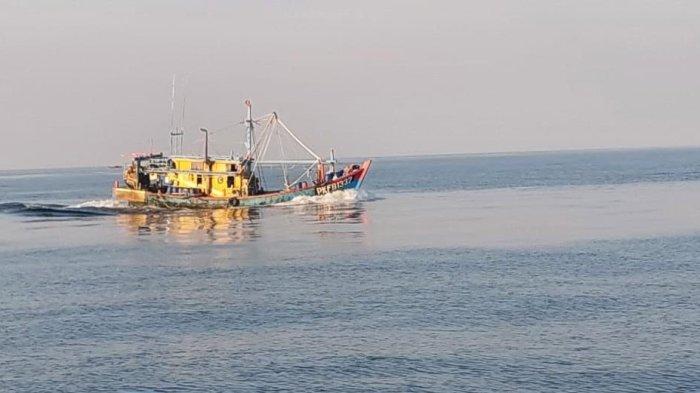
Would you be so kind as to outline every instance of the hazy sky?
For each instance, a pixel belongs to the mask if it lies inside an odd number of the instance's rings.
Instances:
[[[333,145],[342,156],[360,156],[594,148],[700,145],[700,109],[700,1],[338,1],[64,1],[0,1],[0,169],[30,167],[98,165],[120,163],[124,154],[148,150],[152,137],[156,148],[167,150],[170,119],[170,84],[173,73],[180,75],[179,99],[187,95],[185,149],[199,151],[199,126],[218,129],[242,120],[244,98],[251,98],[258,115],[276,110],[301,137],[323,154]],[[214,147],[219,153],[241,148],[242,129],[230,128],[213,134]]]

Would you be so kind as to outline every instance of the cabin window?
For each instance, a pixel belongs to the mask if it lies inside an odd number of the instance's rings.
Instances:
[[[236,166],[235,164],[231,164],[230,166],[230,170],[231,172],[235,172],[236,170]]]
[[[201,175],[197,175],[197,184],[200,185],[202,184],[202,177]]]
[[[234,183],[234,176],[228,176],[227,179],[227,187],[229,188],[233,187]]]

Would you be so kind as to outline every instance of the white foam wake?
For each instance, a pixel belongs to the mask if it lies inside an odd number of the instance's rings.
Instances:
[[[68,206],[69,208],[73,208],[77,209],[82,208],[116,208],[125,207],[122,203],[113,199],[106,199],[102,200],[92,200],[72,205]]]
[[[353,189],[349,190],[342,190],[322,195],[308,196],[298,196],[288,202],[282,202],[275,205],[278,206],[292,206],[318,204],[338,204],[356,202],[370,199],[370,198],[367,192],[363,190],[358,191]]]

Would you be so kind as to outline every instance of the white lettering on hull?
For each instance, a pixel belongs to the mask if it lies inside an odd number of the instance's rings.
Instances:
[[[347,185],[352,181],[352,180],[351,176],[347,178],[342,180],[338,182],[319,187],[316,188],[316,194],[319,195],[324,195],[334,191],[336,191],[343,188]]]

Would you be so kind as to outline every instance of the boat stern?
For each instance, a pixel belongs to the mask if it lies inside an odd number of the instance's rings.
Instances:
[[[120,201],[132,203],[145,204],[147,201],[146,194],[146,190],[136,190],[124,187],[113,187],[113,197],[116,201]]]

